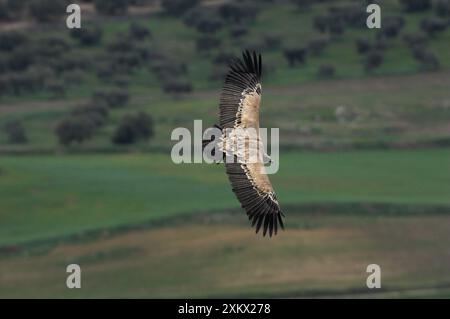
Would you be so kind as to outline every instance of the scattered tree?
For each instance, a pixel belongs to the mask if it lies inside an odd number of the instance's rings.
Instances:
[[[432,36],[439,32],[445,31],[448,25],[448,23],[445,19],[437,18],[425,18],[421,21],[420,25],[422,30],[429,35]]]
[[[80,143],[90,138],[94,132],[95,126],[93,122],[88,118],[84,116],[73,116],[62,119],[57,125],[55,131],[61,145],[70,145],[75,142]]]
[[[129,4],[129,0],[95,0],[94,2],[96,10],[100,13],[106,15],[121,15],[126,13],[128,9]]]
[[[78,41],[81,45],[88,46],[92,46],[97,45],[100,43],[102,36],[102,31],[98,26],[94,26],[92,27],[84,27],[79,29],[75,28],[71,30],[71,36]]]
[[[431,0],[400,0],[400,3],[406,12],[414,12],[425,11],[431,8],[431,4],[432,4]]]
[[[107,107],[114,108],[126,106],[129,100],[129,94],[127,90],[122,88],[114,88],[110,89],[105,89],[96,91],[93,96],[92,99],[94,103],[98,103],[102,105],[106,105]]]
[[[377,68],[382,64],[384,60],[384,56],[383,55],[380,51],[376,50],[372,50],[372,51],[368,53],[365,62],[365,67],[366,71],[370,72]]]
[[[138,112],[140,113],[129,115],[125,115],[122,119],[119,125],[115,131],[112,138],[113,143],[118,144],[130,144],[134,143],[139,140],[147,140],[154,135],[154,129],[153,120],[151,116],[144,112]]]
[[[300,47],[292,48],[287,48],[283,50],[283,53],[289,64],[292,68],[293,67],[297,65],[297,63],[304,65],[306,61],[306,57],[307,51],[304,47]]]
[[[4,130],[8,137],[8,142],[14,144],[23,144],[28,142],[28,138],[27,138],[25,130],[21,122],[15,120],[13,121],[7,122],[4,127]]]
[[[196,6],[200,1],[198,0],[161,0],[161,4],[163,8],[166,12],[167,13],[174,16],[178,16],[183,14],[189,10],[190,9]]]
[[[53,21],[61,17],[65,14],[66,5],[67,5],[66,1],[56,0],[31,0],[29,4],[29,11],[31,16],[39,22],[48,22]]]

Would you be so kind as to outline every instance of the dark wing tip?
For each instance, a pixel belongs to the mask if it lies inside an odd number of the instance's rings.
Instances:
[[[249,214],[249,217],[252,221],[251,225],[253,228],[256,224],[256,233],[258,233],[262,227],[263,230],[263,236],[269,235],[270,238],[272,235],[276,235],[278,231],[278,226],[284,231],[284,225],[282,219],[284,215],[279,208],[280,207],[273,202],[269,203],[269,207],[262,205],[263,208],[256,212],[254,211]]]
[[[255,74],[259,81],[261,79],[262,71],[262,61],[261,54],[254,51],[245,50],[242,54],[242,59],[233,59],[230,64],[231,70],[237,73],[244,73]]]

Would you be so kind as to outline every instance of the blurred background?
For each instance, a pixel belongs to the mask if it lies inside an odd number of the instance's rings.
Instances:
[[[0,297],[182,297],[450,297],[450,0],[351,1],[275,0],[256,1],[244,0],[104,0],[80,1],[82,28],[71,30],[66,27],[66,0],[0,0]],[[263,57],[263,91],[261,126],[280,128],[280,172],[270,177],[286,215],[286,230],[271,240],[255,234],[230,188],[222,166],[202,164],[174,165],[170,159],[171,131],[177,127],[192,128],[194,119],[204,119],[204,128],[217,122],[219,96],[229,59],[239,55],[244,48],[260,51]],[[382,8],[382,29],[366,28],[366,5],[376,1]],[[82,289],[66,288],[66,265],[77,262],[82,268]],[[382,269],[382,288],[375,291],[366,288],[366,266],[375,263]]]

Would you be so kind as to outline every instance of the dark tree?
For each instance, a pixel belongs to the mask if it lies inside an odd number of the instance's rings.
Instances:
[[[250,1],[237,1],[233,2],[228,2],[221,5],[218,10],[220,16],[226,21],[230,23],[248,22],[256,18],[260,10],[258,3],[255,0],[254,2]]]
[[[183,94],[192,92],[193,88],[191,83],[185,80],[176,78],[167,78],[169,79],[165,79],[162,85],[162,88],[165,93],[175,95]]]
[[[411,48],[425,46],[427,42],[428,39],[426,34],[422,32],[417,32],[419,33],[409,33],[404,35],[403,37],[403,41]]]
[[[450,16],[450,0],[436,0],[435,3],[435,10],[437,15],[442,17],[446,17]]]
[[[0,32],[0,51],[10,51],[16,48],[21,46],[27,42],[28,42],[28,38],[24,33],[16,31],[3,31],[5,32]]]
[[[154,129],[153,120],[151,116],[144,112],[141,112],[136,114],[130,115],[126,115],[123,117],[112,138],[113,143],[118,144],[130,144],[134,143],[139,140],[146,140],[150,138],[154,135]]]
[[[315,16],[313,20],[313,24],[314,28],[322,33],[325,33],[328,27],[328,16],[324,15],[318,15],[320,16]]]
[[[234,25],[233,24],[230,28],[230,35],[234,38],[240,38],[248,33],[248,29],[245,26],[238,24]]]
[[[14,144],[22,144],[27,143],[28,139],[24,128],[21,122],[17,121],[10,121],[5,124],[4,129],[4,130],[8,137],[8,142]]]
[[[289,64],[292,68],[293,67],[297,65],[297,63],[304,65],[306,61],[307,50],[302,47],[298,47],[300,48],[287,48],[283,50],[283,53]]]
[[[32,0],[29,4],[29,11],[31,16],[39,22],[48,22],[56,20],[59,18],[64,16],[67,3],[67,1],[63,0]]]
[[[402,17],[396,16],[392,16],[390,17],[386,17],[384,18],[382,23],[383,23],[382,27],[380,31],[383,35],[389,38],[392,38],[397,36],[403,27],[405,23],[404,19]]]
[[[292,3],[296,5],[299,9],[307,9],[315,2],[312,0],[291,0]]]
[[[129,100],[129,94],[127,90],[122,88],[115,88],[111,89],[98,90],[94,94],[92,98],[94,103],[98,103],[102,105],[106,105],[108,107],[113,108],[126,106]]]
[[[440,65],[440,63],[437,57],[434,53],[423,47],[415,46],[417,47],[412,48],[412,52],[413,56],[417,61],[421,63],[423,69],[433,71],[439,69]]]
[[[75,28],[71,30],[71,36],[78,41],[81,45],[86,46],[92,46],[97,45],[100,43],[102,36],[102,29],[97,26],[93,26],[91,27],[84,27],[80,29]]]
[[[426,11],[427,10],[431,8],[432,2],[431,0],[400,0],[400,2],[405,11],[412,12]]]
[[[235,58],[235,54],[234,54],[231,52],[224,51],[220,51],[212,60],[214,64],[219,65],[223,65],[227,66],[230,62],[231,60]]]
[[[80,143],[86,140],[91,137],[94,131],[95,127],[91,120],[83,116],[73,116],[64,119],[58,123],[56,127],[55,132],[59,140],[60,144],[65,145],[69,145],[75,142]]]
[[[420,25],[422,30],[426,33],[431,36],[434,36],[436,33],[445,31],[448,25],[448,23],[445,19],[437,18],[425,18],[421,21]]]
[[[133,22],[130,24],[129,31],[130,37],[134,39],[141,40],[151,37],[152,35],[150,31],[150,29],[143,25],[135,22]]]
[[[368,52],[372,49],[372,45],[370,41],[368,39],[362,38],[360,38],[356,40],[356,44],[357,52],[360,54],[364,54]]]
[[[198,0],[161,0],[161,4],[163,8],[168,14],[176,16],[182,15],[190,9],[196,6],[200,1]]]
[[[97,13],[98,11],[100,14],[109,15],[120,15],[124,14],[128,11],[129,1],[130,0],[95,0],[94,2]]]
[[[221,43],[221,39],[217,37],[212,35],[203,35],[196,40],[196,47],[198,51],[203,52],[209,51],[213,49],[218,47]]]
[[[384,56],[383,55],[380,51],[375,50],[368,53],[365,62],[365,69],[370,72],[377,68],[382,64],[384,60]]]
[[[75,117],[80,117],[89,118],[95,127],[99,127],[103,125],[106,121],[109,111],[107,106],[97,103],[96,104],[92,103],[77,106],[71,110],[71,115]]]

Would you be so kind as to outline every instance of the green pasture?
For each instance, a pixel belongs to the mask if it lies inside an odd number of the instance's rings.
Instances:
[[[202,212],[227,208],[238,209],[239,205],[230,189],[223,167],[219,165],[195,164],[173,165],[169,154],[134,154],[117,155],[0,156],[0,245],[26,242],[90,230],[161,219],[185,213]],[[450,149],[432,149],[432,150],[336,152],[317,153],[285,152],[281,154],[279,171],[271,179],[282,204],[303,203],[363,202],[413,204],[450,204],[450,198]],[[242,213],[242,221],[246,218]]]
[[[0,265],[0,297],[55,298],[142,298],[249,297],[253,298],[306,297],[353,297],[376,298],[388,297],[431,298],[450,298],[450,260],[448,254],[450,219],[448,215],[407,215],[386,217],[371,216],[359,217],[360,211],[349,211],[348,215],[335,216],[331,213],[314,213],[293,211],[288,214],[289,227],[272,239],[256,236],[244,222],[235,217],[227,219],[211,214],[211,220],[207,223],[168,224],[157,228],[131,231],[114,236],[107,236],[88,241],[60,243],[40,252],[4,257]],[[380,265],[382,272],[382,288],[378,290],[369,290],[366,285],[366,266],[373,263]],[[67,275],[66,266],[72,263],[80,265],[82,269],[81,289],[67,289],[65,285]]]

